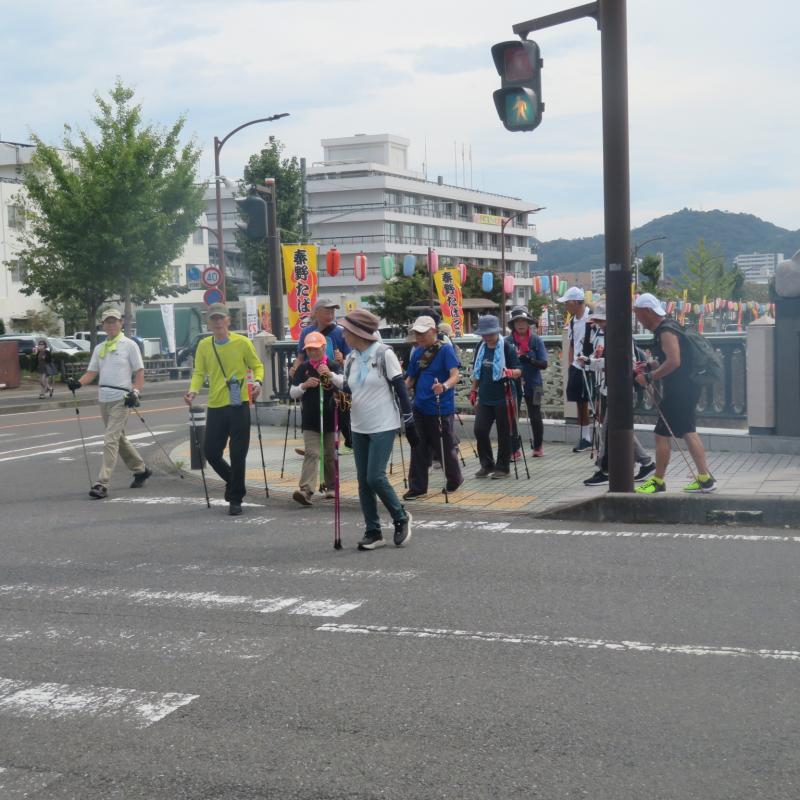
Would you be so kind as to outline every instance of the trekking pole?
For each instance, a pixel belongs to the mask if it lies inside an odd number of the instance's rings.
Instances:
[[[190,419],[190,426],[193,436],[195,448],[199,457],[201,474],[207,506],[207,508],[211,508],[203,461],[203,454],[200,447],[199,439],[196,428],[195,413],[197,413],[202,409],[192,406],[189,407]]]
[[[586,391],[588,401],[593,420],[593,426],[590,458],[594,459],[596,429],[597,425],[597,418],[596,407],[593,396],[593,393],[590,386],[585,369],[581,369],[583,379],[584,387]]]
[[[257,431],[262,464],[262,468],[265,485],[265,497],[269,500],[269,493],[265,461],[263,446],[262,435],[259,416],[257,403],[254,399],[253,403],[257,427]]]
[[[322,381],[320,376],[320,381],[318,386],[319,396],[319,415],[320,437],[319,471],[320,491],[324,491],[325,482],[324,471],[325,450],[324,445],[324,389]]]
[[[398,428],[398,435],[400,448],[401,464],[403,479],[404,488],[408,488],[408,482],[407,482],[405,465],[403,449],[402,430]]]
[[[444,488],[443,490],[446,504],[448,504],[449,500],[447,488],[447,477],[445,465],[444,450],[443,428],[442,423],[440,403],[440,394],[434,394],[435,398],[437,414],[437,419],[440,442],[440,450],[442,465],[442,470],[444,477]],[[434,383],[438,384],[438,379],[436,379]]]
[[[284,475],[284,471],[286,454],[288,439],[289,428],[291,420],[292,412],[291,405],[287,409],[287,416],[285,432],[283,452],[282,458],[280,478],[283,479]]]
[[[465,427],[462,419],[461,418],[460,414],[456,409],[455,414],[457,419],[461,427]],[[478,458],[478,455],[474,445],[470,439],[469,443],[472,450],[475,458]],[[463,457],[462,462],[463,464]]]
[[[82,445],[83,453],[88,475],[90,488],[93,486],[91,473],[85,441],[80,418],[79,407],[76,391],[71,389],[75,403],[75,409]]]
[[[516,441],[513,432],[514,428],[513,424],[512,415],[511,385],[510,380],[504,380],[504,387],[506,399],[506,406],[509,428],[509,435],[512,461],[514,465],[515,480],[519,480],[518,469],[516,460],[513,457],[515,450]],[[498,451],[499,449],[499,440],[498,442]]]
[[[125,404],[128,408],[132,409],[144,426],[156,444],[161,450],[165,456],[168,462],[175,470],[179,475],[181,479],[185,478],[183,471],[173,460],[162,444],[158,439],[138,409],[138,397],[134,402],[135,404],[131,405]]]
[[[527,479],[530,480],[530,473],[528,468],[526,455],[521,435],[519,433],[519,427],[518,422],[519,410],[517,406],[516,394],[512,390],[511,399],[512,397],[512,402],[514,426],[514,435],[515,443],[518,442],[520,447],[520,452],[522,453]]]
[[[334,550],[342,550],[341,533],[340,494],[339,453],[339,416],[338,414],[339,408],[335,398],[334,401],[333,415],[334,433]]]
[[[681,454],[692,477],[699,483],[699,478],[696,472],[691,465],[686,455],[672,429],[664,415],[659,401],[663,399],[655,385],[651,381],[646,387],[651,390],[651,396],[656,407],[658,413],[669,433],[676,448]]]

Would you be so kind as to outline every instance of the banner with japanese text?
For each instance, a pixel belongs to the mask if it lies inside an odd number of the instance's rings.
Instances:
[[[454,337],[462,336],[464,332],[464,319],[462,299],[462,289],[458,267],[439,269],[433,276],[442,315],[442,321],[452,326]]]
[[[301,329],[310,317],[317,299],[318,287],[317,246],[312,244],[281,245],[287,294],[288,310],[288,324],[292,339],[299,340]]]

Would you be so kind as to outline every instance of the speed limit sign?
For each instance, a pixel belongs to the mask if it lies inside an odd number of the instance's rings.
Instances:
[[[203,270],[202,279],[202,284],[208,288],[214,288],[220,285],[222,277],[219,269],[214,266],[208,266]]]

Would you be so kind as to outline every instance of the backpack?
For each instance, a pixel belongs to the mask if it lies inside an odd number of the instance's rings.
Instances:
[[[689,379],[695,386],[702,387],[715,384],[724,377],[724,368],[722,358],[708,340],[694,330],[687,330],[676,321],[669,319],[659,326],[666,330],[672,331],[683,337],[687,344],[690,357]]]
[[[387,376],[386,359],[386,352],[393,349],[389,346],[381,343],[376,350],[374,366],[378,369],[379,374],[386,379],[389,386],[392,390],[392,385]],[[354,359],[348,357],[344,366],[344,390],[350,392],[348,384],[350,373]]]

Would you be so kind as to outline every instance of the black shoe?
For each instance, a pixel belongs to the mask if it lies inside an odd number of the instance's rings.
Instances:
[[[295,448],[295,453],[301,456],[304,456],[305,454],[305,449],[299,448]]]
[[[146,466],[144,471],[140,473],[134,473],[134,477],[133,481],[130,485],[130,488],[141,488],[144,484],[147,479],[153,474],[151,470]]]
[[[654,473],[656,468],[655,462],[652,461],[648,464],[640,465],[639,470],[633,479],[636,483],[645,481],[648,477]]]
[[[573,448],[572,453],[578,453],[583,452],[592,448],[592,444],[591,441],[585,439],[581,439],[577,445]]]
[[[446,491],[447,491],[448,494],[456,492],[460,487],[463,483],[463,480],[453,488],[447,487]],[[442,489],[442,493],[444,494],[446,489]]]
[[[229,512],[228,512],[230,516],[237,516],[242,514],[242,507],[241,503],[230,502],[229,507]]]
[[[510,471],[496,470],[492,472],[491,477],[492,480],[497,480],[510,477]]]
[[[598,470],[594,475],[587,479],[582,482],[586,486],[595,486],[606,485],[609,483],[609,479],[608,475],[601,470]]]
[[[311,506],[312,502],[308,495],[304,491],[300,490],[295,490],[292,496],[295,501],[304,506]]]
[[[410,514],[406,511],[406,518],[403,520],[394,522],[394,532],[393,539],[395,546],[400,547],[407,543],[411,537],[411,528],[412,518]]]
[[[358,550],[373,550],[385,545],[385,541],[380,530],[374,530],[370,531],[366,531],[363,537],[358,543]]]
[[[105,499],[109,493],[106,486],[100,484],[96,484],[90,488],[89,495],[96,499]]]
[[[481,467],[475,474],[475,478],[487,478],[491,476],[494,470],[493,468],[487,468]]]
[[[409,490],[402,495],[404,500],[413,500],[423,498],[427,496],[427,492],[418,492],[411,490]]]

